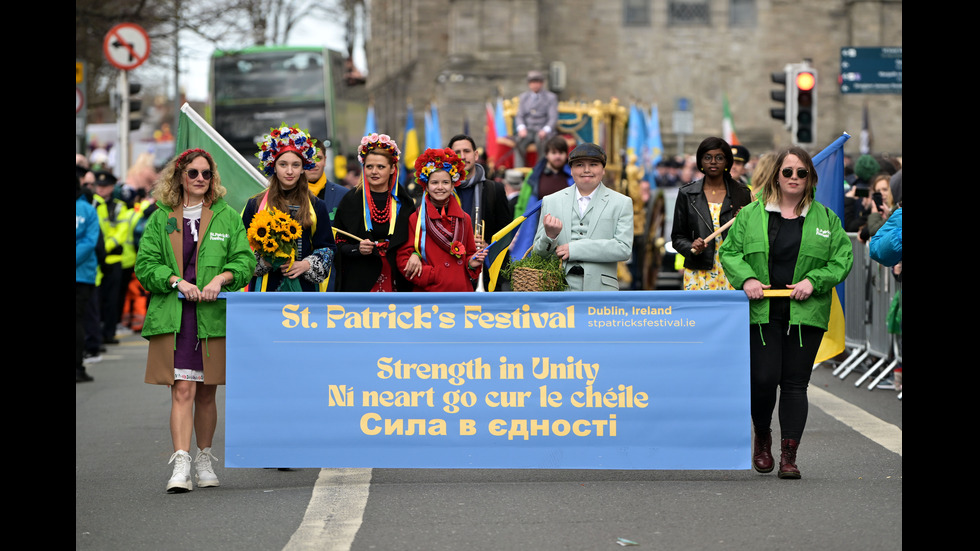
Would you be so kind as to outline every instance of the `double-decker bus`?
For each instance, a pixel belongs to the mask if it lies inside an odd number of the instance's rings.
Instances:
[[[339,52],[318,47],[259,46],[240,50],[215,50],[211,60],[210,104],[212,126],[242,155],[257,165],[256,144],[273,127],[285,123],[309,131],[313,137],[327,144],[327,174],[332,177],[334,155],[343,152],[342,143],[356,144],[360,134],[349,136],[347,120],[364,119],[366,101],[353,99],[343,78],[344,56]],[[338,112],[342,113],[341,119],[336,118]]]

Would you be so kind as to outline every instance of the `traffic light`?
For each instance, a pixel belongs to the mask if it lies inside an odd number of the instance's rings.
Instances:
[[[781,89],[771,91],[771,99],[779,103],[783,104],[783,107],[771,108],[770,111],[771,117],[776,120],[781,121],[786,129],[791,128],[791,121],[795,118],[794,101],[797,98],[791,92],[790,87],[793,75],[793,65],[786,65],[782,72],[775,72],[771,73],[771,78],[772,82],[781,86]]]
[[[796,109],[796,114],[792,121],[791,134],[793,143],[800,146],[811,147],[816,144],[817,134],[817,71],[804,62],[795,68],[792,83],[793,81]]]
[[[136,83],[129,83],[126,88],[127,92],[124,96],[119,90],[122,87],[118,86],[110,93],[110,105],[117,115],[117,120],[124,122],[128,121],[127,128],[131,131],[139,130],[141,123],[142,99],[138,96],[142,88],[142,84]]]
[[[133,131],[139,130],[141,123],[142,100],[138,96],[140,93],[142,88],[142,84],[136,83],[129,83],[129,99],[128,103],[129,129]]]

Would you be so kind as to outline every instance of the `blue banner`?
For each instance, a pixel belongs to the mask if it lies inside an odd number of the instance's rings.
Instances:
[[[750,465],[749,354],[748,302],[742,291],[661,292],[600,293],[229,293],[227,320],[226,467],[547,468],[630,469],[748,469]]]

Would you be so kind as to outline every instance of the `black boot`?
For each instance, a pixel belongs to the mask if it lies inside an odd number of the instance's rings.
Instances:
[[[76,368],[76,383],[85,382],[90,382],[94,380],[93,376],[88,375],[84,367]]]

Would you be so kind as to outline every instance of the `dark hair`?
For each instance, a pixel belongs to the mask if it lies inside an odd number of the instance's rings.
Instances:
[[[316,149],[325,154],[326,153],[326,149],[323,141],[318,139],[314,139],[311,135],[310,139],[313,143],[316,148]]]
[[[449,139],[447,147],[451,149],[456,142],[462,140],[466,140],[470,142],[475,152],[478,149],[473,138],[467,135],[463,134],[458,134]]]
[[[359,176],[361,173],[361,166],[358,160],[357,156],[347,155],[346,160],[347,171],[352,172],[355,176]]]
[[[726,159],[726,172],[731,169],[734,163],[734,158],[731,150],[731,146],[724,140],[718,137],[708,137],[702,141],[697,150],[696,157],[696,163],[699,170],[703,170],[702,159],[709,150],[720,149],[723,153]]]
[[[562,136],[554,136],[546,142],[544,147],[545,153],[552,151],[556,151],[567,154],[568,152],[568,143],[566,139]]]

